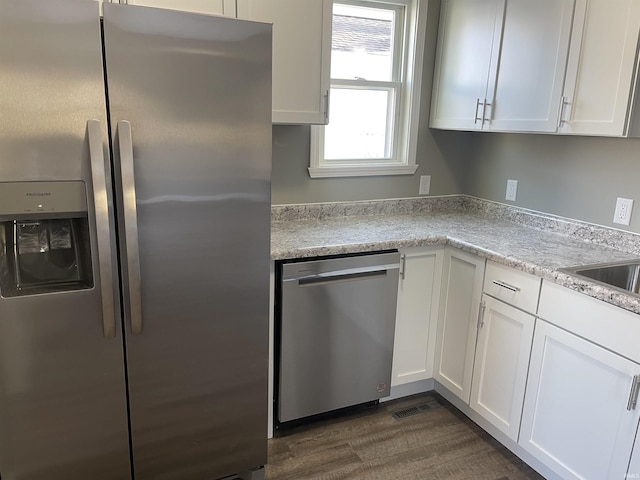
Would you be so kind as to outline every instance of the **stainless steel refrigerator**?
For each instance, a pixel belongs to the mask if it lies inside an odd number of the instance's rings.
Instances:
[[[102,22],[96,2],[85,0],[0,0],[0,479],[5,480],[165,480],[210,480],[241,472],[244,478],[259,478],[266,463],[271,132],[271,26],[233,19],[106,3]]]

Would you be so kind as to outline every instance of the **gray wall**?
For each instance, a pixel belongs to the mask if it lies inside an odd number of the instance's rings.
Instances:
[[[429,131],[425,125],[421,130],[418,147],[418,171],[413,175],[344,178],[319,178],[311,179],[308,174],[309,158],[310,126],[273,126],[273,137],[272,204],[282,204],[364,200],[413,197],[418,196],[419,175],[431,175],[431,195],[441,195],[457,193],[463,193],[462,182],[466,166],[468,134],[455,132],[437,131]]]
[[[465,193],[488,199],[640,233],[640,139],[628,139],[514,134],[472,133],[469,143],[471,153],[465,178],[461,180]],[[635,201],[630,228],[612,223],[617,197],[631,198]],[[516,202],[505,202],[506,179],[518,179],[518,193]]]
[[[453,132],[431,131],[427,128],[428,124],[430,98],[436,42],[439,2],[429,2],[427,37],[425,48],[420,117],[420,133],[418,138],[417,161],[419,167],[415,175],[347,178],[311,179],[308,174],[309,158],[310,126],[273,126],[273,137],[272,204],[279,204],[399,198],[418,196],[419,175],[431,175],[431,195],[462,193],[462,180],[464,176],[464,166],[467,156],[467,141],[471,135]]]
[[[432,175],[431,195],[464,193],[487,199],[640,233],[640,139],[623,139],[513,134],[450,132],[427,129],[437,29],[439,1],[429,1],[427,40],[425,50],[420,132],[418,143],[418,170],[415,175],[327,179],[310,179],[308,175],[310,126],[273,126],[273,164],[272,203],[277,204],[361,200],[411,197],[418,196],[419,175]],[[617,197],[633,198],[636,202],[630,228],[612,223]],[[507,202],[504,197],[507,179],[518,179],[517,202]]]

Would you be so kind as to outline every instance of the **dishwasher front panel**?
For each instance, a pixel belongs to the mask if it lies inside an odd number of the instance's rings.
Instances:
[[[389,395],[390,389],[400,254],[389,253],[285,264],[282,265],[278,412],[278,419],[281,423],[378,399]]]

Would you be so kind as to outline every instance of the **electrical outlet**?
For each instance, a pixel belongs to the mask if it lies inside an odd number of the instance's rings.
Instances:
[[[633,206],[633,199],[621,198],[617,198],[616,207],[613,222],[624,225],[629,225]]]
[[[422,175],[424,176],[420,176],[419,195],[428,195],[430,192],[430,188],[431,176],[427,175]]]
[[[505,199],[511,201],[516,201],[517,189],[518,180],[507,180],[507,186]]]

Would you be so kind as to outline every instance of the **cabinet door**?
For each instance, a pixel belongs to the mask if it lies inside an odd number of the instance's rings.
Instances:
[[[628,403],[635,375],[640,374],[640,365],[539,319],[536,324],[529,371],[519,444],[525,449],[552,469],[563,479],[591,479],[596,480],[625,478],[640,414],[638,407],[628,410]]]
[[[332,0],[237,0],[237,10],[238,18],[273,23],[273,123],[290,124],[325,124],[327,120],[331,46],[332,8]]]
[[[473,409],[516,442],[517,441],[523,404],[528,366],[535,321],[534,317],[502,302],[483,294],[482,310],[479,326],[474,366],[470,405]]]
[[[442,271],[443,247],[438,247],[400,249],[402,257],[401,271],[399,280],[392,374],[392,386],[433,378],[433,367],[440,286]]]
[[[497,77],[489,77],[489,104],[486,115],[490,130],[534,132],[555,132],[557,128],[572,22],[574,0],[509,0],[506,6]]]
[[[640,431],[638,432],[631,459],[626,478],[631,479],[636,479],[640,478]]]
[[[482,118],[487,91],[487,81],[490,76],[495,76],[497,64],[491,62],[492,57],[497,59],[500,46],[499,39],[505,0],[478,1],[474,0],[443,0],[441,7],[438,42],[432,101],[430,127],[437,128],[470,130],[483,128]]]
[[[630,112],[630,102],[634,86],[636,67],[636,50],[640,28],[640,3],[635,0],[578,0],[577,3],[563,98],[565,103],[560,125],[559,132],[565,134],[618,136],[626,135]]]
[[[469,403],[477,330],[477,326],[485,264],[485,259],[454,249],[446,249],[443,262],[443,277],[439,311],[434,378],[442,385],[465,402]]]
[[[195,13],[221,15],[235,17],[236,15],[235,0],[121,0],[121,3],[125,3],[131,5],[145,6],[177,10]]]

